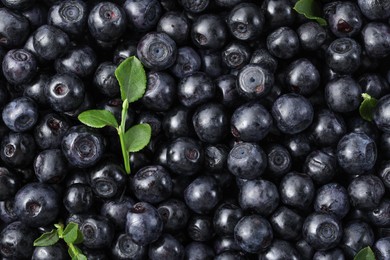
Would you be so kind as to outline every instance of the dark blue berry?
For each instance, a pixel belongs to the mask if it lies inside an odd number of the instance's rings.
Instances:
[[[2,112],[2,118],[5,125],[10,129],[15,132],[24,132],[33,128],[38,120],[38,107],[36,103],[31,99],[27,97],[22,97],[13,99],[10,103],[6,104]]]
[[[154,0],[146,0],[142,1],[134,0],[126,0],[123,5],[125,11],[131,28],[138,31],[149,31],[153,29],[157,24],[162,14],[162,7],[160,1]]]
[[[27,83],[33,79],[37,72],[38,68],[37,61],[35,57],[32,53],[25,49],[13,49],[8,52],[4,57],[2,64],[2,71],[4,76],[9,83],[16,85]]]

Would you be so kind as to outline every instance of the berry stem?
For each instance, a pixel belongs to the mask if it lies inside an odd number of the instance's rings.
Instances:
[[[125,134],[126,128],[125,130],[126,119],[128,111],[128,108],[129,104],[127,99],[126,98],[123,102],[122,106],[121,123],[117,129],[120,140],[121,148],[124,162],[125,170],[127,174],[130,174],[130,166],[129,155],[126,148],[125,139]]]

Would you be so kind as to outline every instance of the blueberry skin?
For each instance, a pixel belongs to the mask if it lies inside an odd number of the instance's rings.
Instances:
[[[190,216],[190,212],[188,208],[185,203],[181,200],[171,198],[171,199],[166,200],[159,204],[157,209],[163,221],[164,225],[164,231],[175,232],[184,229],[186,226]]]
[[[370,22],[361,31],[365,49],[368,56],[374,58],[384,58],[390,54],[390,26],[384,23],[380,22]]]
[[[326,102],[330,109],[334,112],[338,112],[342,113],[351,112],[357,109],[361,102],[361,96],[362,92],[361,88],[357,82],[353,78],[349,76],[343,76],[329,81],[325,87],[325,98]]]
[[[291,155],[287,149],[283,146],[278,144],[271,144],[270,146],[266,148],[267,164],[266,174],[268,174],[271,178],[272,179],[278,179],[282,177],[287,173],[289,172],[292,166],[292,159]]]
[[[376,107],[375,107],[373,116],[373,120],[375,124],[381,131],[386,133],[390,133],[390,118],[387,114],[386,112],[388,108],[390,105],[390,95],[386,95],[382,97],[381,97],[378,102]]]
[[[387,92],[390,88],[389,84],[386,80],[381,74],[377,73],[365,73],[358,78],[358,82],[362,87],[362,91],[377,99],[379,99],[383,96],[387,94]]]
[[[325,42],[328,37],[327,32],[324,27],[320,26],[317,22],[311,21],[310,21],[300,25],[297,29],[297,33],[299,38],[302,49],[311,51],[318,50]]]
[[[111,249],[111,254],[115,259],[122,260],[131,259],[136,260],[140,260],[145,259],[146,253],[146,247],[138,245],[133,241],[131,239],[128,235],[124,234],[119,234],[114,240]]]
[[[19,47],[24,44],[30,34],[30,28],[29,21],[25,17],[18,13],[12,11],[7,8],[0,8],[0,46],[8,49],[15,48]]]
[[[63,204],[67,211],[71,214],[76,214],[87,213],[92,208],[94,201],[94,196],[91,187],[86,184],[76,183],[67,187],[64,193],[63,198]]]
[[[34,30],[46,23],[47,19],[48,7],[41,3],[37,3],[39,4],[34,4],[34,6],[30,7],[27,9],[22,11],[22,15],[27,18],[30,24],[31,29]]]
[[[386,198],[384,198],[375,209],[368,211],[368,217],[370,221],[374,226],[379,227],[388,227],[390,224],[390,220],[388,217],[388,215],[390,211],[390,200]]]
[[[206,142],[211,144],[215,144],[222,141],[228,133],[228,121],[229,119],[224,107],[217,103],[206,103],[206,104],[199,106],[195,111],[192,118],[192,122],[196,133],[198,137],[201,141]]]
[[[201,64],[202,64],[201,71],[202,71],[214,79],[224,74],[228,73],[228,72],[227,68],[222,65],[222,61],[221,52],[220,50],[200,50]]]
[[[114,51],[113,56],[113,61],[117,66],[127,58],[133,56],[135,56],[137,52],[137,42],[133,40],[127,40],[129,41],[125,41],[119,44],[118,45]]]
[[[265,260],[284,259],[297,260],[302,259],[300,255],[293,245],[287,241],[283,240],[275,239],[272,243],[269,248],[267,248],[264,252],[259,255],[259,260],[261,255],[261,260]]]
[[[231,173],[237,177],[247,179],[255,179],[260,177],[264,172],[267,166],[267,160],[266,155],[262,148],[258,144],[254,143],[250,143],[242,142],[235,145],[229,153],[227,161],[227,165],[228,169]]]
[[[229,202],[225,202],[222,204],[215,210],[213,218],[213,226],[215,231],[217,235],[222,236],[232,236],[234,233],[234,228],[237,223],[244,215],[243,211],[241,208],[234,204]]]
[[[128,212],[126,218],[126,234],[137,244],[143,246],[147,245],[155,241],[159,238],[162,233],[163,227],[163,221],[156,208],[149,204],[145,202],[139,202],[134,205]]]
[[[210,260],[214,259],[214,253],[212,249],[207,245],[203,243],[199,242],[194,242],[194,241],[190,243],[185,247],[185,259],[192,260]]]
[[[162,121],[162,125],[165,136],[170,139],[174,139],[180,137],[192,136],[193,128],[192,130],[191,115],[190,110],[184,107],[180,106],[176,106],[167,111]]]
[[[222,193],[220,188],[216,180],[211,176],[200,176],[190,183],[184,191],[184,200],[187,206],[193,211],[199,214],[206,214],[211,212],[217,205],[221,198]],[[204,200],[205,197],[208,200]]]
[[[18,220],[18,218],[15,212],[14,207],[14,199],[12,199],[8,200],[0,201],[0,218],[5,224],[9,224],[10,223]]]
[[[220,49],[224,46],[226,41],[228,37],[228,34],[226,26],[224,22],[220,16],[211,14],[204,14],[200,16],[193,22],[190,35],[191,35],[192,41],[195,46],[200,49],[216,50]]]
[[[385,188],[390,189],[390,162],[386,161],[388,162],[383,162],[379,169],[377,175],[379,176],[385,187]]]
[[[57,244],[50,246],[39,247],[35,247],[34,251],[31,257],[31,260],[48,260],[52,259],[65,260],[67,259],[67,251],[63,244],[57,243]]]
[[[236,87],[238,94],[246,99],[258,99],[263,97],[267,95],[271,90],[274,84],[274,75],[269,71],[265,68],[260,65],[256,64],[248,64],[242,68],[239,72],[237,76],[237,80]]]
[[[8,165],[15,167],[25,167],[29,165],[34,160],[36,145],[33,136],[27,133],[17,133],[11,132],[4,136],[3,136],[0,147],[1,147],[0,154],[1,159]]]
[[[88,20],[88,28],[94,39],[105,42],[109,42],[114,41],[118,39],[122,36],[126,29],[126,25],[127,21],[125,12],[121,7],[113,3],[109,2],[102,2],[95,5],[89,13]]]
[[[17,175],[6,168],[4,167],[0,167],[0,201],[4,201],[7,200],[12,199],[21,186],[21,181]]]
[[[116,230],[121,230],[125,228],[126,222],[126,215],[128,211],[132,208],[135,203],[135,201],[131,198],[126,196],[115,199],[112,199],[104,202],[100,210],[100,214],[105,217],[109,219],[115,226]]]
[[[83,83],[80,78],[73,74],[69,73],[59,73],[61,74],[56,74],[52,77],[50,79],[45,87],[44,93],[47,97],[48,103],[53,110],[57,112],[65,112],[72,111],[78,108],[82,103],[84,99],[85,95],[85,88]]]
[[[15,212],[19,219],[25,224],[32,227],[39,227],[55,221],[58,215],[60,208],[59,209],[60,198],[59,194],[55,191],[53,187],[47,184],[39,183],[29,183],[20,189],[15,196],[14,207]]]
[[[30,258],[34,250],[33,243],[37,236],[36,231],[30,228],[20,221],[15,221],[5,226],[2,230],[0,234],[0,253],[4,258],[13,259],[26,259]]]
[[[99,161],[102,157],[105,149],[105,140],[103,136],[98,132],[94,131],[94,129],[89,128],[83,125],[77,125],[69,128],[67,132],[64,136],[61,143],[61,148],[66,158],[71,165],[76,167],[83,168],[89,167],[93,165]]]
[[[120,89],[118,81],[115,76],[115,71],[117,67],[114,63],[110,62],[102,62],[104,63],[100,63],[94,73],[93,80],[94,86],[97,88],[99,92],[108,97],[112,98],[118,96],[120,92]]]
[[[320,84],[320,74],[316,67],[306,58],[301,58],[291,63],[286,70],[285,75],[286,73],[285,80],[287,86],[291,91],[305,96],[308,96],[314,93],[318,88]]]
[[[242,209],[248,211],[253,211],[263,216],[269,216],[278,207],[280,199],[277,187],[272,182],[265,180],[248,180],[240,187],[240,191],[238,197],[239,204]]]
[[[314,200],[314,211],[322,213],[334,214],[337,218],[342,219],[346,216],[349,211],[350,207],[349,199],[347,190],[344,187],[337,183],[329,183],[324,185],[317,190],[316,196]]]
[[[358,0],[357,2],[361,11],[364,15],[365,16],[371,20],[382,20],[390,17],[390,5],[387,1],[383,0],[378,1],[370,0]]]
[[[154,204],[159,203],[169,198],[172,192],[172,181],[169,172],[163,167],[159,165],[151,165],[142,168],[138,171],[131,180],[131,184],[133,191],[134,195],[138,200]]]
[[[143,32],[152,30],[157,24],[162,14],[162,7],[159,1],[155,0],[148,0],[144,1],[134,0],[127,0],[123,5],[123,7],[127,16],[128,20],[130,24],[130,28]]]
[[[8,82],[14,85],[18,85],[22,84],[27,83],[33,79],[37,72],[38,68],[37,60],[33,54],[29,51],[25,49],[15,49],[8,51],[4,58],[2,62],[2,71],[4,76]]]
[[[224,236],[220,237],[217,237],[214,241],[214,246],[213,244],[214,250],[214,252],[219,255],[220,254],[227,251],[240,251],[241,249],[236,242],[233,236]]]
[[[67,34],[60,29],[53,26],[47,25],[43,25],[37,29],[33,34],[33,42],[32,42],[34,50],[36,51],[37,57],[39,59],[50,61],[54,60],[67,51],[67,50],[70,45],[70,40]]]
[[[182,244],[170,234],[163,234],[158,240],[149,245],[148,252],[149,259],[153,260],[166,259],[179,260],[183,259],[184,255],[184,248]]]
[[[361,63],[361,45],[351,38],[346,37],[344,38],[339,38],[333,41],[328,47],[326,51],[325,57],[327,65],[334,71],[341,74],[351,74],[356,71],[359,67]]]
[[[211,217],[205,214],[199,215],[194,214],[189,220],[187,224],[187,233],[189,237],[192,241],[205,242],[209,241],[213,238],[214,234],[213,226],[213,222]]]
[[[356,3],[351,2],[347,1],[343,2],[339,1],[340,2],[334,2],[324,5],[324,11],[325,17],[329,25],[329,28],[334,35],[338,37],[351,37],[356,35],[359,33],[363,23],[363,18],[360,10]]]
[[[377,150],[375,142],[369,137],[363,133],[350,133],[343,136],[339,142],[337,146],[337,159],[339,164],[344,171],[351,175],[360,175],[372,170],[376,162],[377,154]]]
[[[199,105],[205,103],[210,100],[215,96],[216,88],[212,80],[206,73],[202,72],[195,72],[188,75],[181,79],[177,87],[177,93],[180,103],[185,106],[191,108]]]
[[[165,72],[147,72],[147,85],[145,93],[141,100],[146,107],[151,110],[160,112],[169,110],[173,104],[176,98],[176,84],[174,78],[169,74]]]
[[[269,220],[272,226],[275,236],[288,240],[294,240],[298,239],[301,234],[304,218],[295,211],[289,208],[284,206],[280,206],[280,207],[276,209],[270,217]]]
[[[95,71],[97,64],[97,56],[93,49],[88,46],[81,46],[69,50],[69,51],[62,56],[55,60],[55,68],[58,73],[72,73],[76,75],[81,78],[84,78],[92,75]]]
[[[311,204],[314,198],[315,194],[315,188],[312,179],[307,175],[302,173],[294,172],[290,172],[284,176],[280,183],[279,190],[280,197],[282,202],[287,206],[291,206],[298,209],[307,209]]]
[[[41,118],[37,123],[34,129],[34,139],[38,147],[43,150],[46,149],[50,149],[59,148],[63,137],[69,128],[70,126],[69,122],[63,117],[55,113],[48,113]]]
[[[24,132],[29,130],[34,127],[38,120],[38,107],[36,103],[31,99],[27,97],[21,97],[19,98],[13,99],[10,103],[6,104],[2,112],[2,118],[5,125],[11,130],[15,132]]]
[[[237,224],[234,230],[234,237],[237,243],[245,252],[252,253],[256,253],[261,250],[265,250],[271,245],[273,238],[273,233],[272,228],[269,222],[264,218],[258,215],[250,215],[242,218]]]
[[[222,171],[225,169],[227,161],[229,150],[227,146],[218,144],[216,145],[209,145],[204,148],[205,156],[204,167],[208,170],[212,172],[217,172]]]
[[[316,150],[307,155],[305,161],[303,165],[303,171],[311,177],[315,183],[320,185],[325,184],[331,181],[335,175],[338,169],[337,158],[332,154],[330,154],[326,151],[320,150]]]
[[[180,13],[175,11],[170,11],[172,12],[167,12],[161,16],[156,28],[157,32],[163,32],[169,35],[178,45],[182,45],[188,41],[191,24],[186,16]]]
[[[62,153],[61,149],[48,149],[39,153],[35,159],[33,164],[34,170],[36,176],[40,182],[51,183],[60,183],[65,177],[68,172],[67,162],[65,158]]]
[[[334,248],[329,250],[323,251],[318,251],[314,254],[313,259],[314,260],[345,260],[345,257],[343,251],[339,248]]]
[[[375,255],[378,260],[384,260],[390,257],[390,237],[384,237],[386,238],[381,238],[376,241],[373,248]]]
[[[192,73],[200,70],[201,66],[201,61],[200,57],[196,51],[192,48],[187,46],[179,48],[178,48],[176,61],[175,62],[171,68],[170,68],[173,74],[178,78],[183,78],[183,77]]]
[[[302,258],[307,259],[312,259],[313,256],[315,252],[314,248],[313,248],[309,245],[305,239],[302,238],[295,243],[295,247],[299,253],[302,257]]]
[[[248,63],[251,57],[251,51],[248,45],[245,44],[237,41],[233,41],[227,45],[222,51],[222,60],[225,65],[229,68],[234,69],[239,69],[241,68]]]
[[[37,76],[31,81],[25,84],[23,84],[22,88],[24,89],[23,94],[23,96],[28,97],[34,100],[38,105],[42,107],[48,107],[47,98],[44,92],[45,86],[49,80],[49,78],[50,78],[48,74],[41,73],[41,74]]]
[[[116,164],[106,161],[104,161],[98,165],[91,170],[90,175],[90,182],[92,190],[96,197],[106,199],[111,199],[122,194],[124,189],[126,185],[127,179],[124,172],[123,168]]]
[[[314,114],[314,119],[312,124],[309,130],[310,132],[310,139],[318,145],[324,147],[335,145],[347,132],[347,128],[344,119],[338,114],[328,109],[321,109]]]
[[[263,29],[265,21],[264,14],[259,7],[252,3],[241,3],[234,6],[234,8],[230,12],[227,18],[227,25],[230,32],[236,39],[246,41],[253,40],[258,37],[261,33]]]
[[[311,246],[317,250],[327,250],[333,248],[339,244],[342,238],[343,232],[341,224],[339,220],[334,216],[329,214],[319,213],[312,213],[305,219],[302,230],[303,237]]]
[[[86,247],[91,249],[108,248],[111,244],[114,238],[114,227],[110,221],[106,218],[102,216],[96,215],[90,215],[85,218],[79,228],[82,233],[84,238],[83,243]]]
[[[355,256],[361,249],[367,246],[372,247],[375,241],[374,233],[372,229],[369,224],[363,221],[350,221],[344,226],[343,233],[343,237],[340,245],[343,250],[346,257],[351,258]]]
[[[348,188],[348,192],[350,200],[352,206],[358,209],[367,210],[373,209],[377,207],[385,193],[385,188],[380,178],[374,175],[369,174],[367,175],[362,175],[355,178],[350,182]]]
[[[300,48],[299,39],[297,33],[292,29],[288,27],[280,27],[273,32],[269,34],[266,41],[267,45],[267,48],[270,53],[278,58],[283,59],[288,59],[293,57],[298,54]]]
[[[85,2],[81,0],[67,0],[65,1],[61,1],[51,6],[48,13],[47,23],[60,29],[67,33],[72,37],[76,37],[81,35],[85,31],[87,23],[88,15],[88,11],[87,6]]]
[[[271,113],[275,121],[276,125],[281,132],[288,134],[296,134],[301,132],[310,126],[313,120],[314,114],[313,108],[309,100],[302,96],[298,94],[289,93],[281,96],[276,99],[272,107]]]
[[[159,71],[164,70],[170,67],[175,63],[177,56],[177,47],[175,41],[166,34],[162,32],[151,32],[146,34],[142,37],[138,43],[137,48],[137,55],[140,60],[144,66],[150,69],[155,71]]]
[[[214,80],[214,83],[216,87],[216,97],[219,103],[220,103],[226,107],[230,108],[235,106],[240,103],[238,92],[236,88],[236,76],[229,74],[225,74],[227,75],[222,75],[218,77]]]
[[[195,14],[203,12],[209,5],[210,1],[208,0],[200,0],[196,1],[188,0],[178,0],[179,4],[182,6],[185,11],[191,13],[195,13]]]

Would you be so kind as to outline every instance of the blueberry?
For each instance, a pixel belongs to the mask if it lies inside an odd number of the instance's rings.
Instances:
[[[91,166],[98,162],[102,158],[105,147],[105,142],[104,138],[101,134],[97,132],[92,129],[82,125],[77,125],[69,128],[67,132],[64,136],[61,143],[61,147],[64,154],[70,165],[77,167],[84,168]]]
[[[119,44],[118,45],[114,51],[113,56],[113,60],[114,64],[118,65],[122,62],[127,58],[133,56],[135,56],[137,52],[137,42],[133,40],[127,40],[129,41],[125,41]]]
[[[131,239],[128,235],[124,234],[119,234],[114,240],[111,249],[111,253],[113,258],[120,260],[130,259],[137,260],[141,260],[145,258],[146,254],[146,247],[138,245],[133,241]]]
[[[242,0],[215,0],[216,5],[223,8],[231,8],[244,1]]]
[[[50,61],[54,60],[67,51],[70,45],[70,40],[67,34],[60,29],[53,26],[47,25],[43,25],[37,29],[33,34],[32,43],[38,59],[41,59]]]
[[[128,212],[126,218],[126,234],[137,244],[142,246],[147,245],[157,240],[160,236],[162,232],[163,228],[163,221],[156,208],[149,204],[145,202],[140,202],[135,204]]]
[[[5,258],[27,259],[30,258],[34,250],[33,243],[37,236],[36,231],[28,227],[20,221],[15,221],[5,226],[2,230],[0,234],[0,253],[4,259]]]
[[[185,248],[185,259],[192,260],[210,260],[214,259],[214,253],[212,249],[207,245],[203,243],[199,242],[190,242]]]
[[[30,27],[28,19],[16,12],[11,11],[7,8],[0,8],[0,46],[8,48],[14,48],[19,47],[25,43],[30,33]]]
[[[219,103],[223,104],[226,107],[233,107],[239,103],[240,103],[238,92],[236,88],[236,76],[229,74],[225,75],[222,75],[215,79],[214,84],[215,82],[216,90],[216,98],[218,99]]]
[[[92,75],[95,71],[97,64],[97,56],[93,49],[87,46],[82,46],[73,48],[59,58],[55,60],[55,68],[58,73],[72,73],[76,75],[81,78],[84,78]]]
[[[104,95],[110,97],[115,97],[119,95],[120,91],[119,83],[118,82],[114,74],[117,67],[117,66],[110,62],[102,62],[104,63],[99,64],[97,68],[94,73],[93,81],[94,85],[98,90],[100,92]]]
[[[308,96],[312,94],[317,90],[320,85],[320,74],[316,67],[309,60],[305,58],[301,58],[291,63],[286,70],[285,73],[286,74],[285,79],[287,86],[291,91],[305,96]]]
[[[204,150],[205,154],[204,163],[205,168],[213,172],[217,172],[222,171],[224,170],[226,166],[229,149],[224,145],[220,145],[216,144],[218,145],[210,145],[206,146]]]
[[[35,144],[33,136],[27,133],[17,133],[11,132],[3,136],[0,147],[1,147],[0,154],[2,161],[9,165],[13,167],[25,167],[29,165],[34,160],[35,154],[36,144]]]
[[[49,25],[52,25],[59,28],[70,35],[74,37],[79,36],[84,32],[87,24],[88,14],[87,6],[85,2],[81,0],[68,0],[64,1],[61,1],[51,6],[51,8],[49,9],[47,21]]]
[[[157,260],[165,258],[175,260],[179,260],[183,259],[184,255],[184,248],[182,244],[170,234],[163,234],[159,239],[151,244],[148,248],[148,253],[149,259],[153,260]]]
[[[14,205],[14,199],[9,199],[11,200],[6,200],[0,201],[0,218],[4,223],[8,224],[17,220],[18,220],[18,218],[15,212]]]
[[[125,228],[126,222],[126,217],[127,213],[132,207],[135,203],[134,200],[129,197],[125,196],[121,196],[120,198],[114,199],[109,200],[104,202],[100,210],[100,214],[103,216],[107,217],[115,226],[117,230],[120,230]]]
[[[192,130],[191,115],[190,110],[184,107],[176,106],[169,110],[165,115],[163,119],[162,126],[166,137],[173,139],[180,137],[192,136]]]
[[[361,49],[360,45],[356,41],[351,38],[346,37],[344,38],[339,38],[333,41],[328,47],[326,51],[326,62],[329,67],[334,71],[338,73],[345,74],[351,74],[356,71],[359,67],[361,62]]]
[[[67,162],[60,149],[48,149],[39,153],[35,159],[33,164],[34,170],[36,176],[40,182],[53,183],[60,183],[65,177],[68,172]]]
[[[242,252],[238,251],[227,251],[225,252],[224,252],[215,256],[214,259],[215,260],[245,260],[246,258]]]
[[[64,245],[59,243],[56,244],[51,246],[35,247],[34,251],[32,255],[31,260],[45,260],[54,259],[63,260],[67,259],[67,251]]]
[[[303,133],[299,133],[291,136],[288,136],[283,142],[283,144],[287,149],[290,154],[293,158],[294,159],[303,162],[305,158],[313,149],[313,145],[312,145],[310,140],[307,135]]]
[[[292,244],[287,241],[283,240],[275,239],[270,246],[270,247],[265,250],[265,252],[260,254],[262,257],[261,259],[265,260],[280,259],[287,259],[296,260],[301,259],[301,257],[298,252],[294,247]]]
[[[201,61],[200,57],[196,51],[192,48],[187,46],[179,48],[178,48],[176,61],[175,62],[171,68],[172,73],[178,78],[182,78],[187,75],[191,74],[193,72],[199,71],[201,67]]]
[[[378,260],[383,260],[390,257],[390,237],[385,237],[387,238],[382,238],[377,240],[374,245],[374,247],[373,249]]]
[[[262,148],[256,143],[252,143],[242,142],[243,143],[238,143],[230,150],[227,161],[227,166],[230,172],[234,175],[240,178],[249,179],[255,179],[261,176],[264,172],[267,166],[267,160],[266,155]]]
[[[238,41],[234,41],[230,43],[223,49],[222,54],[222,60],[225,65],[229,68],[234,69],[238,69],[242,68],[245,64],[247,64],[251,56],[251,52],[249,46],[243,43],[237,42]]]
[[[378,173],[377,173],[383,183],[385,187],[385,188],[390,189],[390,166],[388,161],[383,163],[382,164],[378,170]]]
[[[337,218],[341,219],[345,217],[349,211],[350,207],[349,199],[347,191],[344,187],[337,183],[330,183],[318,188],[316,196],[314,200],[314,210],[317,212],[332,214],[334,214]]]
[[[87,213],[92,207],[94,202],[94,198],[92,190],[90,186],[86,184],[76,183],[67,187],[63,195],[63,204],[66,209],[70,214],[74,214]]]
[[[31,99],[27,97],[21,97],[19,98],[13,99],[10,103],[6,104],[2,112],[2,118],[6,126],[10,129],[15,132],[24,132],[29,130],[33,128],[38,120],[38,107],[36,103]]]
[[[234,6],[234,7],[230,12],[227,18],[227,24],[231,34],[236,38],[244,41],[253,40],[258,37],[261,33],[263,29],[265,21],[264,15],[262,11],[259,7],[252,3],[241,3]]]
[[[221,237],[217,237],[214,241],[214,252],[219,255],[220,254],[227,251],[240,251],[241,249],[236,242],[233,236],[223,236]]]
[[[127,181],[123,168],[118,165],[111,162],[106,162],[104,161],[92,169],[90,173],[90,182],[93,193],[99,198],[110,199],[120,195],[122,193]],[[86,133],[85,138],[89,137]]]
[[[2,71],[4,76],[9,83],[16,85],[27,83],[33,79],[37,72],[38,68],[37,61],[34,55],[29,51],[25,49],[13,49],[8,52],[4,57],[2,64]]]
[[[267,44],[267,48],[270,53],[278,58],[283,59],[288,59],[293,57],[298,54],[300,48],[299,39],[297,33],[292,29],[288,27],[280,27],[268,35],[266,40]]]
[[[315,194],[315,188],[312,179],[308,175],[301,173],[295,172],[291,172],[284,176],[280,183],[279,190],[281,200],[285,205],[293,207],[301,210],[306,209],[310,206],[314,198]]]
[[[175,232],[185,228],[189,219],[190,215],[190,211],[186,205],[182,200],[174,199],[168,199],[159,204],[157,209],[163,221],[164,225],[164,231]]]
[[[361,86],[364,93],[368,93],[371,96],[377,99],[379,99],[386,94],[386,93],[390,87],[388,82],[386,80],[381,74],[377,73],[365,73],[358,78],[358,82]]]
[[[298,94],[288,93],[290,94],[285,94],[276,99],[272,107],[271,113],[275,121],[276,125],[281,132],[288,134],[295,134],[301,132],[310,126],[313,120],[314,114],[313,108],[309,100],[302,96]]]
[[[239,95],[247,99],[256,99],[261,98],[267,95],[271,90],[273,86],[274,82],[274,75],[269,71],[265,68],[260,65],[256,64],[248,64],[239,71],[237,78],[237,90]]]
[[[187,107],[194,107],[203,103],[207,102],[215,96],[216,88],[210,77],[206,73],[202,72],[194,72],[182,78],[179,83],[177,87],[177,91],[179,102],[183,105]]]
[[[41,118],[37,123],[34,129],[34,139],[37,145],[41,149],[46,149],[59,148],[63,137],[70,126],[69,122],[63,117],[55,113],[48,113]]]
[[[390,129],[389,125],[390,123],[390,119],[388,115],[386,114],[387,108],[390,104],[390,95],[385,95],[379,99],[378,103],[374,110],[373,119],[376,125],[379,129],[380,130],[386,133],[390,133]]]
[[[320,26],[317,22],[313,21],[309,21],[300,25],[297,29],[297,33],[299,38],[302,49],[311,51],[320,49],[320,48],[325,42],[327,38],[327,32],[324,27]]]
[[[132,28],[138,31],[149,31],[153,29],[157,24],[162,14],[162,7],[160,1],[154,0],[147,0],[143,1],[133,0],[126,0],[123,5],[125,11],[129,22],[131,27]]]
[[[227,68],[223,66],[222,62],[221,51],[219,50],[203,50],[201,49],[200,51],[202,67],[201,66],[201,71],[205,72],[208,75],[213,78],[217,78],[223,74],[227,73]]]
[[[53,223],[56,219],[60,210],[59,203],[60,197],[53,187],[47,184],[39,183],[29,183],[20,189],[15,196],[14,206],[16,215],[17,215],[19,220],[25,224],[32,227],[37,227]]]
[[[390,17],[390,6],[388,2],[381,0],[382,1],[364,0],[358,0],[357,2],[360,8],[360,9],[365,16],[371,20],[376,20],[381,19],[379,20],[385,19]]]
[[[172,105],[175,100],[176,88],[175,89],[176,84],[172,76],[165,72],[149,72],[147,75],[147,88],[145,93],[142,99],[142,103],[148,108],[155,111],[165,111],[169,109]]]
[[[331,181],[335,175],[338,169],[337,158],[333,154],[329,154],[326,150],[316,150],[307,155],[305,161],[303,165],[303,172],[310,176],[316,184],[325,184]]]
[[[363,133],[350,133],[343,136],[339,142],[337,146],[337,159],[339,164],[343,170],[349,174],[360,175],[369,171],[373,168],[376,162],[377,154],[377,150],[375,142],[369,137]]]
[[[163,32],[167,34],[179,45],[181,45],[187,42],[189,38],[190,29],[191,25],[189,21],[186,16],[178,12],[166,12],[166,13],[162,15],[158,23],[156,28],[157,32]]]
[[[210,0],[199,0],[195,1],[191,0],[178,0],[179,4],[182,6],[185,11],[192,13],[200,13],[204,11],[209,5]]]
[[[275,210],[271,216],[269,220],[272,226],[275,236],[288,240],[296,240],[300,236],[303,224],[303,217],[299,215],[296,211],[284,206],[281,206]]]
[[[184,200],[187,206],[193,211],[199,214],[205,214],[210,212],[216,207],[219,202],[221,198],[221,190],[218,184],[214,178],[210,176],[200,176],[188,185],[184,192]],[[208,200],[204,200],[205,197]]]
[[[108,248],[111,244],[113,240],[114,236],[114,228],[111,222],[107,218],[97,215],[91,215],[86,217],[83,221],[82,225],[79,227],[82,234],[84,238],[83,243],[87,248],[96,249],[104,248]]]
[[[214,236],[213,223],[212,218],[207,215],[203,214],[201,215],[193,215],[189,220],[187,224],[187,233],[190,239],[194,240],[192,241],[205,242],[210,241],[213,237]]]
[[[332,260],[330,259],[344,260],[345,258],[343,251],[339,248],[334,248],[329,250],[323,251],[318,251],[314,254],[313,259],[314,260]]]
[[[34,100],[38,105],[42,107],[46,107],[48,106],[47,102],[47,98],[44,92],[45,86],[49,80],[49,75],[42,73],[41,74],[37,76],[31,81],[25,84],[23,84],[22,88],[24,89],[23,94],[23,96],[28,97]]]
[[[267,174],[273,179],[278,179],[282,177],[287,173],[289,172],[292,166],[292,158],[289,152],[284,146],[277,144],[271,144],[266,150],[267,160],[268,158],[266,173]]]
[[[348,192],[351,203],[352,206],[358,209],[367,210],[373,209],[377,207],[385,193],[385,188],[380,178],[374,175],[369,174],[367,175],[362,175],[355,178],[350,182],[348,188]]]
[[[164,167],[157,165],[151,165],[142,168],[137,172],[131,180],[131,185],[133,190],[134,196],[141,201],[147,202],[152,204],[159,203],[167,199],[171,195],[172,189],[172,183],[170,175],[168,171]]]
[[[221,49],[225,45],[228,35],[227,29],[225,24],[221,17],[217,15],[211,14],[205,14],[200,16],[193,22],[191,30],[191,36],[193,44],[197,47],[201,49],[209,49],[214,50]]]
[[[318,250],[327,250],[333,248],[339,244],[342,238],[343,230],[341,224],[335,216],[329,214],[319,213],[312,213],[306,218],[304,222],[302,231],[303,237],[312,247]]]
[[[390,218],[389,220],[388,215],[390,212],[390,200],[385,198],[384,198],[375,209],[368,211],[368,217],[373,225],[379,227],[386,227],[390,225]]]
[[[313,256],[315,252],[314,248],[310,246],[306,240],[302,238],[295,243],[295,247],[299,253],[302,257],[302,258],[307,259],[312,259]]]
[[[293,3],[288,0],[267,0],[262,3],[262,8],[265,14],[265,19],[267,27],[273,29],[283,26],[293,26],[297,15],[293,8]]]
[[[102,2],[95,5],[90,12],[88,18],[88,28],[94,39],[105,42],[109,42],[114,41],[120,38],[125,31],[127,22],[125,13],[123,9],[119,6],[113,3],[109,2]]]
[[[0,201],[4,201],[7,200],[12,199],[21,186],[21,181],[17,175],[6,168],[4,167],[0,167]]]
[[[137,48],[137,55],[140,60],[144,66],[150,69],[158,71],[166,69],[170,67],[175,63],[177,55],[177,47],[175,41],[166,34],[162,32],[152,32],[146,34],[142,38],[138,43]]]
[[[273,73],[276,71],[278,64],[278,60],[270,54],[268,50],[265,48],[260,48],[253,51],[250,61],[250,63],[257,64],[268,70]]]
[[[278,207],[280,199],[279,198],[279,193],[276,185],[269,181],[265,180],[249,180],[244,183],[240,188],[238,199],[240,206],[243,210],[255,212],[263,216],[269,216]]]
[[[256,253],[261,250],[264,250],[271,246],[273,238],[273,233],[272,228],[269,222],[264,218],[258,215],[250,215],[244,217],[239,221],[235,227],[234,232],[234,237],[237,243],[245,252],[252,253]]]
[[[232,236],[234,233],[234,228],[237,223],[243,216],[243,211],[241,208],[234,204],[229,202],[226,202],[222,204],[215,210],[213,220],[213,226],[217,235],[222,236]]]
[[[351,258],[356,255],[359,251],[365,247],[370,246],[370,247],[374,244],[375,240],[374,233],[372,229],[368,223],[361,221],[352,221],[345,224],[343,231],[343,237],[340,245],[344,252],[347,257]]]
[[[361,102],[361,96],[362,92],[361,88],[357,82],[353,78],[349,76],[343,76],[329,81],[325,87],[325,98],[326,102],[333,112],[338,112],[343,113],[350,112],[356,110],[359,106]]]
[[[361,31],[365,49],[369,57],[376,58],[384,58],[390,54],[390,26],[384,23],[380,22],[370,22]]]

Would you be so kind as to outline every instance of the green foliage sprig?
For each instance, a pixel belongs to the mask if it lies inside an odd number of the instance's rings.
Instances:
[[[78,118],[81,122],[88,126],[96,128],[101,128],[107,126],[115,127],[119,136],[124,163],[126,173],[130,174],[130,168],[129,153],[133,152],[137,152],[144,148],[150,141],[151,135],[151,127],[147,124],[141,124],[135,125],[126,131],[125,124],[129,106],[129,103],[135,102],[144,95],[146,88],[146,74],[142,64],[136,57],[132,56],[123,61],[117,68],[115,71],[115,75],[119,83],[120,87],[121,98],[123,102],[122,105],[121,121],[119,125],[115,117],[110,111],[104,110],[88,110],[81,113]]]
[[[368,94],[366,93],[364,93],[362,94],[363,100],[359,108],[359,112],[361,116],[364,120],[371,121],[372,121],[373,117],[374,110],[377,105],[378,102],[377,99],[376,99],[372,97]]]
[[[298,0],[293,8],[293,9],[299,13],[300,14],[304,15],[306,18],[317,21],[321,26],[326,26],[327,24],[326,20],[324,18],[320,17],[321,13],[321,9],[319,4],[319,0]]]
[[[375,260],[375,255],[371,248],[369,246],[362,249],[355,255],[354,260]]]

